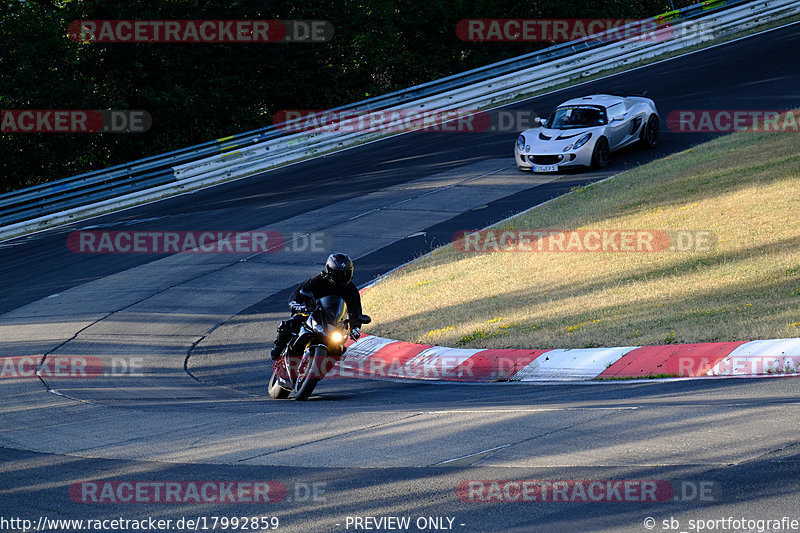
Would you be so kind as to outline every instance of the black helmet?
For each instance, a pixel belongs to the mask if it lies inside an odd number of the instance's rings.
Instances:
[[[336,253],[329,256],[326,263],[326,273],[329,280],[335,285],[341,287],[345,286],[352,280],[354,268],[352,260],[346,254]]]

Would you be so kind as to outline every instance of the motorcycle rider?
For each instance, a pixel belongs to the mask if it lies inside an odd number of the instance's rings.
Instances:
[[[297,333],[305,317],[296,313],[307,311],[307,305],[313,305],[315,300],[331,295],[335,295],[344,299],[348,309],[351,327],[351,334],[356,340],[360,335],[361,324],[358,319],[362,313],[360,294],[356,286],[352,281],[354,269],[352,260],[346,254],[334,253],[328,257],[324,271],[306,281],[296,289],[288,301],[293,316],[289,319],[282,322],[277,329],[277,336],[270,354],[271,360],[277,360],[293,335]],[[306,294],[311,294],[314,298],[309,298]]]

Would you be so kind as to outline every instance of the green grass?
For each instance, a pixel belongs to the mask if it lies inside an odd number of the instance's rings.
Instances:
[[[390,276],[364,294],[364,307],[374,319],[367,332],[412,342],[476,348],[568,348],[748,340],[800,336],[800,133],[767,133],[737,132],[632,170],[601,183],[583,187],[502,224],[505,229],[578,229],[711,230],[718,240],[713,250],[700,252],[604,253],[529,252],[462,253],[447,245]]]

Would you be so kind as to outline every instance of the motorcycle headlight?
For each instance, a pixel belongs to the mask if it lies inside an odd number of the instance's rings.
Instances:
[[[525,145],[525,139],[524,135],[519,135],[518,139],[517,140],[517,146],[519,150],[523,150]]]
[[[579,138],[572,146],[571,145],[571,149],[575,149],[576,150],[583,146],[591,137],[591,133],[587,133]],[[565,151],[569,149],[570,149],[570,147],[566,147]]]
[[[331,335],[331,340],[335,343],[341,343],[343,339],[343,336],[341,332],[337,330],[338,331],[333,331]]]

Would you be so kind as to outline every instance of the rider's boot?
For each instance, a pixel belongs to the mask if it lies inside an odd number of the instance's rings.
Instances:
[[[291,339],[292,335],[289,325],[285,320],[278,328],[276,337],[273,348],[270,352],[270,356],[273,361],[278,359],[285,348]]]

